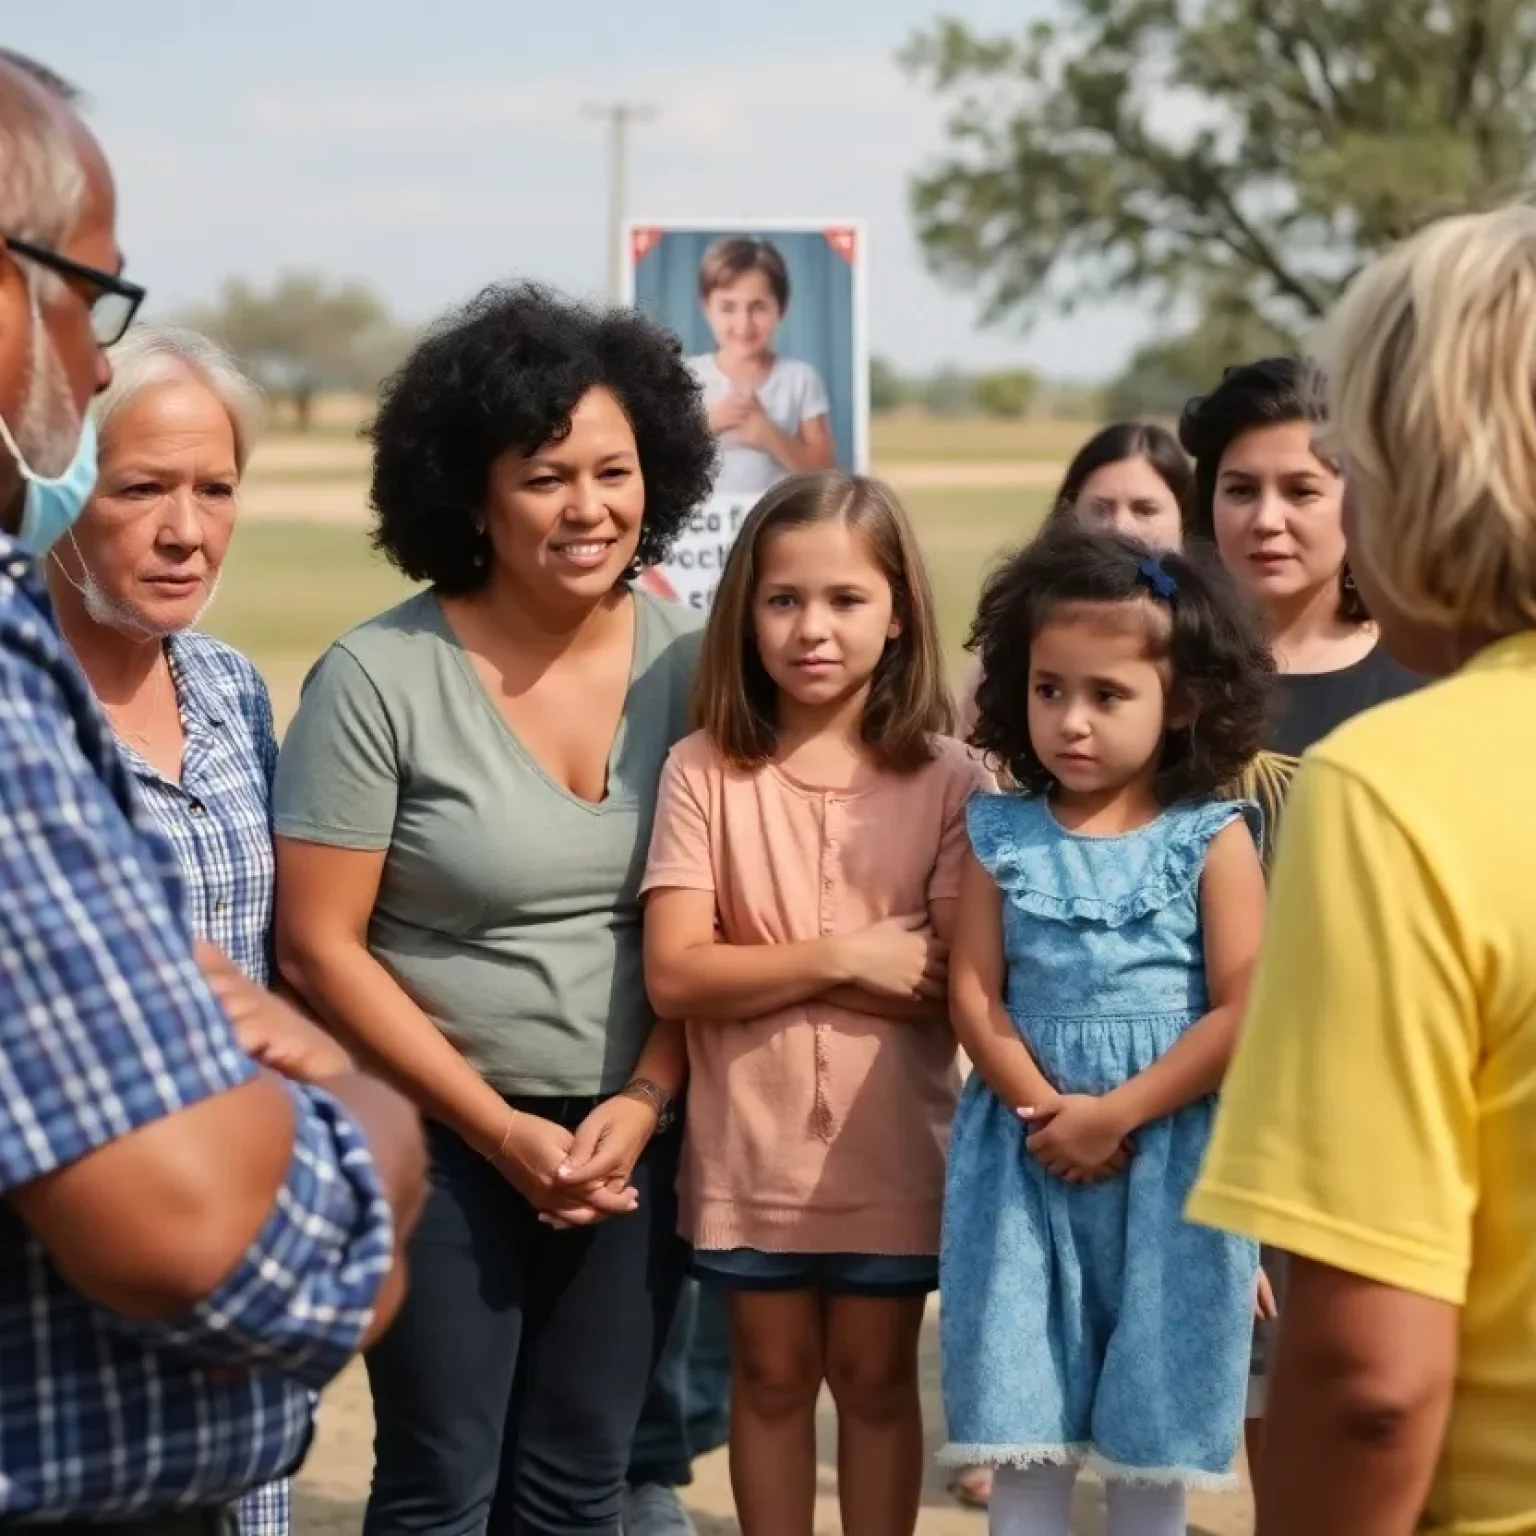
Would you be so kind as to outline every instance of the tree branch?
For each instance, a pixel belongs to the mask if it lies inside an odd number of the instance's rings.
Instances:
[[[1468,0],[1468,14],[1454,73],[1447,122],[1454,128],[1460,128],[1473,107],[1477,80],[1486,59],[1489,41],[1489,30],[1486,0]]]

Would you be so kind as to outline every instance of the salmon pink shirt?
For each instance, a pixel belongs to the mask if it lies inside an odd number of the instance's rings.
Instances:
[[[898,1023],[817,1000],[747,1021],[686,1021],[690,1074],[681,1194],[683,1233],[701,1250],[751,1248],[767,1252],[926,1255],[938,1252],[946,1144],[958,1088],[955,1039],[947,1024]],[[908,775],[871,767],[849,789],[827,790],[800,783],[774,764],[747,772],[729,766],[702,732],[674,746],[663,774],[644,890],[687,889],[712,893],[721,941],[739,945],[793,942],[856,932],[880,920],[923,912],[935,901],[955,898],[967,847],[963,809],[974,790],[991,784],[983,767],[957,741],[936,739],[934,760]]]

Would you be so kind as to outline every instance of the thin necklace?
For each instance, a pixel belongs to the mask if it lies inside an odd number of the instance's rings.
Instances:
[[[119,715],[115,707],[109,706],[107,712],[119,737],[142,749],[148,748],[151,741],[151,728],[161,701],[159,694],[163,691],[156,687],[138,729],[129,728]],[[169,664],[167,660],[164,670],[165,677],[170,681]],[[171,680],[171,693],[174,701],[174,682]],[[156,676],[160,674],[160,669],[157,665]]]

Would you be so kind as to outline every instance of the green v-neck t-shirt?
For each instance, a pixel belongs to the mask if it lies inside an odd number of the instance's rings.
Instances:
[[[699,653],[702,619],[690,610],[637,591],[632,675],[610,761],[607,797],[594,805],[554,781],[519,743],[428,590],[342,636],[311,671],[282,746],[273,793],[275,832],[288,839],[387,854],[368,934],[369,949],[493,1087],[512,1097],[610,1095],[629,1079],[653,1022],[643,977],[640,895],[660,776],[670,746],[688,733],[689,698]]]

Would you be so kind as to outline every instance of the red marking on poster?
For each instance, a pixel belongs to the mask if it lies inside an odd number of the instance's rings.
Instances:
[[[679,598],[675,589],[661,570],[655,566],[643,568],[638,577],[638,584],[653,595],[667,602],[678,602]]]
[[[632,229],[631,236],[631,257],[637,263],[652,251],[660,242],[663,236],[663,229],[651,227]]]
[[[857,247],[857,232],[853,227],[837,226],[824,230],[824,235],[833,250],[851,264],[855,259]]]

